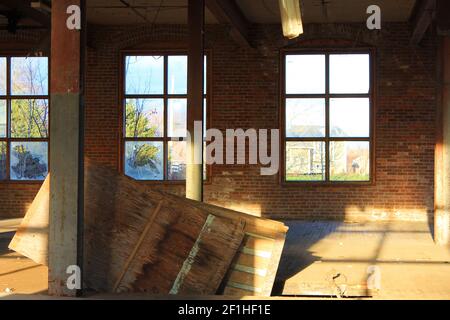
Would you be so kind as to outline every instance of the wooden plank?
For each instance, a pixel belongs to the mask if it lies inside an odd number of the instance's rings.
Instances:
[[[229,219],[241,218],[246,221],[245,230],[246,235],[244,241],[234,259],[232,265],[224,279],[219,292],[225,295],[247,295],[251,294],[261,296],[270,296],[272,290],[285,241],[286,234],[288,229],[283,223],[257,217],[231,210],[204,203],[195,202],[188,199],[182,199],[187,207],[191,206],[205,210],[217,216]],[[233,283],[230,279],[232,273],[236,271],[241,271],[246,268],[251,268],[246,271],[255,270],[253,277],[257,277],[264,272],[265,283],[261,288],[257,288],[244,285],[245,291],[240,283]],[[172,195],[166,195],[173,200],[178,198]],[[248,256],[258,257],[252,261]]]
[[[9,249],[13,250],[29,258],[38,264],[47,265],[48,263],[48,237],[49,215],[49,199],[50,175],[48,175],[32,203],[13,238],[9,245]]]
[[[222,218],[218,218],[210,215],[202,230],[196,244],[192,249],[190,255],[184,264],[170,292],[173,294],[202,294],[204,295],[216,293],[241,243],[244,236],[244,229],[245,223],[241,220],[235,223],[228,222]]]
[[[264,267],[262,268],[266,268],[268,267],[270,262],[270,258],[265,258],[253,255],[242,253],[240,256],[239,260],[239,264],[246,266],[251,266],[256,265]]]
[[[413,20],[414,28],[411,39],[411,44],[417,45],[421,42],[425,35],[427,30],[431,26],[433,21],[435,17],[436,4],[436,0],[419,0],[414,9],[415,14]]]
[[[87,287],[98,291],[107,292],[119,291],[148,292],[155,294],[167,294],[195,243],[208,216],[206,212],[193,208],[184,208],[171,202],[166,201],[161,194],[153,192],[146,186],[140,183],[106,168],[87,162],[86,166],[85,191],[86,196],[85,203],[86,222],[85,239],[85,283]],[[157,215],[149,227],[145,230],[150,217],[162,200],[161,207]],[[122,276],[123,269],[138,243],[138,248]],[[147,234],[141,239],[143,233]]]
[[[161,200],[151,215],[137,243],[127,261],[124,267],[114,285],[113,290],[114,291],[116,291],[128,269],[135,256],[137,252],[140,248],[145,237],[148,233],[149,230],[155,219],[157,214],[159,213],[163,202]]]
[[[244,247],[247,248],[259,251],[272,251],[275,241],[273,240],[268,240],[263,238],[259,238],[252,236],[247,235],[244,240],[243,243]]]
[[[254,288],[250,286],[241,285],[237,284],[232,284],[235,286],[227,286],[225,289],[223,294],[226,296],[237,296],[241,297],[248,296],[253,296],[258,295],[260,294],[255,294],[256,291],[259,291]]]
[[[256,277],[264,278],[264,287],[252,289],[255,295],[269,295],[274,282],[287,229],[282,223],[248,215],[234,211],[200,203],[161,192],[108,169],[86,161],[85,176],[85,211],[84,281],[85,287],[102,292],[127,291],[166,294],[173,292],[199,294],[214,294],[219,286],[228,292],[252,294],[248,285],[242,290],[242,284],[228,280],[230,272],[244,272]],[[47,241],[38,241],[35,245],[39,244],[41,257],[47,256]],[[48,202],[48,188],[42,188],[41,195],[47,194],[47,198],[36,199],[36,203]],[[31,209],[25,220],[31,219],[36,210],[36,206]],[[48,206],[41,214],[48,213]],[[213,215],[213,221],[207,224]],[[246,241],[242,243],[245,233]],[[259,285],[263,280],[258,278]]]
[[[209,212],[213,215],[229,219],[243,219],[246,223],[246,233],[252,234],[256,234],[260,236],[275,239],[280,235],[286,234],[289,228],[284,223],[277,221],[254,216],[248,214],[217,206],[206,203],[194,201],[189,199],[181,199],[174,195],[162,192],[160,194],[178,202],[182,201],[186,205],[193,206]]]
[[[236,270],[232,270],[230,274],[229,281],[229,283],[238,283],[246,285],[255,287],[256,288],[263,288],[265,284],[265,277],[256,275],[249,273]]]

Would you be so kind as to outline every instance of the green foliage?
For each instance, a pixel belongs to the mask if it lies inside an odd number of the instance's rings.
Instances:
[[[144,111],[144,104],[143,100],[136,99],[132,99],[126,102],[126,136],[131,137],[148,138],[156,136],[158,128],[156,125],[152,125],[148,116]],[[140,145],[136,144],[133,149],[127,160],[130,166],[134,168],[149,166],[154,169],[157,169],[156,163],[158,158],[159,148],[150,144],[142,144]],[[150,112],[150,116],[157,115],[157,111],[155,110]]]
[[[6,151],[7,153],[6,147],[6,143],[4,142],[0,142],[0,180],[2,180],[6,179]]]
[[[11,135],[15,138],[46,138],[48,135],[48,103],[44,100],[12,100],[11,105]]]
[[[298,175],[289,175],[286,177],[286,181],[324,181],[323,176],[320,174],[300,174]]]
[[[370,177],[369,174],[348,173],[342,173],[340,174],[335,174],[330,177],[331,180],[334,181],[370,181]]]
[[[157,132],[157,126],[150,124],[150,120],[145,115],[143,109],[143,103],[138,100],[133,100],[128,101],[126,105],[126,136],[129,137],[143,137],[141,138],[155,137]],[[154,115],[158,112],[155,111],[150,114]]]
[[[133,157],[129,160],[132,160],[131,165],[131,166],[135,168],[139,167],[143,167],[148,165],[153,168],[156,168],[156,164],[155,162],[157,158],[159,150],[159,148],[153,145],[145,144],[141,144],[143,145],[138,146],[137,145],[133,151]]]
[[[27,179],[32,180],[45,177],[47,170],[46,164],[40,162],[40,159],[37,157],[33,157],[30,151],[28,151],[26,147],[22,145],[18,145],[12,150],[12,155],[18,159],[18,163],[11,167],[18,179]]]

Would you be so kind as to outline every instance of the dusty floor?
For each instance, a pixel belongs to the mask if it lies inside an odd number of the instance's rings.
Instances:
[[[278,274],[278,283],[273,293],[279,295],[284,294],[291,298],[300,294],[324,295],[356,292],[355,296],[371,295],[378,299],[450,299],[450,247],[435,246],[428,225],[423,223],[396,222],[392,223],[345,224],[338,222],[314,222],[288,221],[289,232]],[[19,298],[29,298],[38,297],[43,298],[47,288],[47,268],[37,265],[30,260],[8,250],[7,247],[20,220],[0,221],[0,297]],[[367,269],[371,266],[379,267],[380,290],[367,291]],[[105,296],[102,298],[113,298],[113,296]]]
[[[285,295],[310,294],[336,294],[336,287],[346,289],[350,295],[361,296],[369,293],[379,299],[450,299],[450,247],[438,246],[434,244],[428,224],[423,222],[405,222],[350,224],[345,224],[338,222],[308,222],[292,221],[286,223],[290,227],[278,274],[280,281],[277,290]],[[368,268],[375,266],[378,270],[379,290],[367,290]],[[337,292],[342,294],[342,290]]]
[[[46,293],[47,289],[47,268],[36,264],[30,260],[12,251],[8,250],[8,245],[12,238],[16,229],[21,221],[19,218],[14,220],[8,220],[0,221],[0,298],[9,295],[25,295]]]

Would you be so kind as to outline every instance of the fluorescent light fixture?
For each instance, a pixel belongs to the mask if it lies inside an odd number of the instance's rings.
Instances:
[[[303,28],[301,16],[300,4],[300,0],[279,0],[279,4],[281,15],[283,33],[286,38],[291,39],[298,37],[301,34],[303,34]]]
[[[51,7],[42,1],[40,0],[35,0],[30,3],[31,7],[37,10],[45,12],[51,12]]]

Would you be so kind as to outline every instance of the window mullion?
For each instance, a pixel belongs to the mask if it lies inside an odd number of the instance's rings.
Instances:
[[[163,140],[164,138],[163,147],[163,167],[164,175],[163,180],[166,181],[168,180],[168,147],[169,149],[168,138],[168,80],[168,55],[164,55],[164,80],[163,78],[164,84],[164,101],[163,106],[164,104],[164,118],[163,125],[164,123],[163,134]]]
[[[11,127],[11,57],[7,57],[6,76],[6,100],[7,116],[6,123],[7,121],[6,128],[7,132],[6,136],[7,140],[6,145],[6,180],[11,180],[10,173],[10,149]]]
[[[330,182],[330,138],[329,140],[330,134],[330,77],[329,70],[330,72],[329,58],[329,54],[326,54],[325,59],[325,70],[326,74],[325,78],[326,84],[325,113],[326,132],[325,133],[325,181]]]

